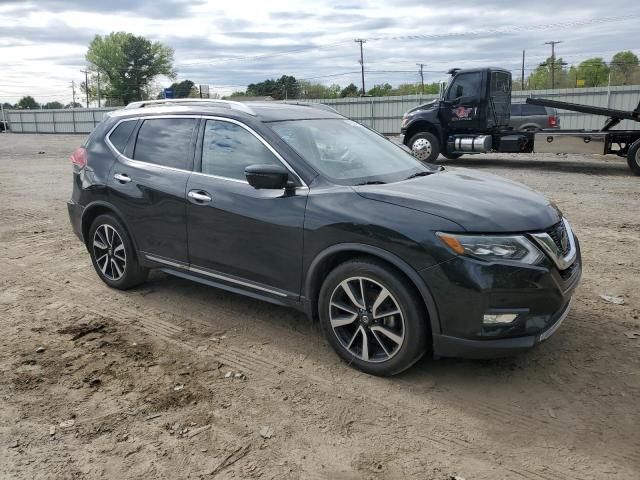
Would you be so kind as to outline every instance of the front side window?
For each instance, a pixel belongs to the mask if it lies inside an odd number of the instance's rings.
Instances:
[[[347,185],[355,185],[367,183],[385,183],[403,180],[415,174],[430,173],[436,171],[436,167],[425,166],[410,154],[383,137],[351,120],[341,119],[324,119],[320,120],[303,120],[274,122],[270,124],[271,128],[307,162],[316,170],[335,183]]]
[[[133,158],[140,161],[170,167],[186,170],[192,170],[191,148],[193,133],[196,123],[196,119],[188,118],[164,118],[160,119],[149,119],[145,120],[138,132]]]
[[[458,75],[451,85],[448,91],[446,100],[452,101],[461,97],[466,97],[479,98],[481,86],[482,76],[481,72],[475,72],[473,73],[467,73]]]
[[[267,164],[282,165],[273,153],[255,136],[243,127],[233,123],[217,120],[207,120],[205,127],[202,157],[202,173],[238,180],[245,180],[245,167],[257,164]]]

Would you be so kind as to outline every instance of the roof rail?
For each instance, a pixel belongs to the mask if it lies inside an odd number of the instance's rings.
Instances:
[[[165,105],[169,106],[182,105],[199,105],[203,106],[209,104],[212,106],[221,106],[224,108],[229,108],[240,111],[255,116],[256,114],[254,110],[244,103],[234,101],[214,99],[188,98],[183,98],[181,99],[169,99],[151,100],[131,102],[126,106],[124,108],[125,110],[149,107],[156,107]]]

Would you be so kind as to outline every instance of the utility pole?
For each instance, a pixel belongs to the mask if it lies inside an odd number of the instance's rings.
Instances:
[[[72,104],[72,108],[75,108],[76,100],[76,94],[75,85],[75,81],[72,81],[71,84],[73,99]]]
[[[366,43],[366,39],[356,39],[353,41],[360,44],[360,62],[361,66],[362,86],[362,95],[363,97],[366,93],[365,86],[364,69],[363,50],[363,43]]]
[[[81,72],[85,74],[85,82],[86,102],[86,108],[89,108],[89,93],[88,74],[88,70],[80,70]]]
[[[417,63],[416,66],[417,64],[420,68],[419,73],[420,73],[421,81],[421,94],[424,95],[424,84],[423,67],[426,65],[422,63]]]
[[[551,55],[551,88],[554,89],[555,87],[555,45],[563,42],[561,41],[550,41],[544,43],[547,44],[551,45],[552,54]]]
[[[525,50],[523,49],[522,53],[522,57],[521,76],[521,90],[524,90],[525,76],[524,78],[525,72]]]
[[[101,108],[101,101],[100,82],[100,74],[101,73],[97,72],[97,94],[98,108]]]

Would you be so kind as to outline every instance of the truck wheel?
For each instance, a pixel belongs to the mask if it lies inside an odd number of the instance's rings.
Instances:
[[[634,142],[630,147],[628,151],[627,157],[627,161],[630,168],[636,176],[640,176],[640,139]]]
[[[422,162],[431,163],[436,160],[440,152],[440,147],[439,142],[436,136],[428,132],[421,132],[413,136],[410,140],[408,145],[415,157]]]

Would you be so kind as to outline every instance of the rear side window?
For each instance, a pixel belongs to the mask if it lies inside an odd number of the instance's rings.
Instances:
[[[520,116],[521,114],[521,104],[511,104],[510,111],[510,115],[513,116]]]
[[[137,121],[135,119],[130,121],[124,121],[119,124],[113,131],[109,137],[111,143],[120,153],[124,153],[126,146],[131,135],[136,125]]]
[[[244,168],[256,164],[267,164],[282,165],[276,157],[258,138],[241,126],[228,122],[213,120],[207,120],[204,135],[202,161],[202,173],[238,180],[245,180]]]
[[[197,119],[189,119],[171,118],[169,119],[149,119],[144,121],[138,133],[133,158],[140,161],[170,167],[188,170],[192,169],[191,147],[193,134]]]
[[[542,115],[542,116],[547,115],[545,108],[546,107],[536,105],[524,104],[522,106],[522,114],[523,116],[527,116]]]

